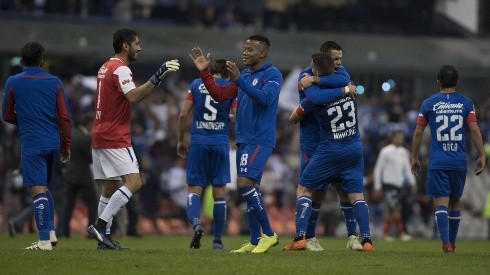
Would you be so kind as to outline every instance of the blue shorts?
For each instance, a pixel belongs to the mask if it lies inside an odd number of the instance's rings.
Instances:
[[[427,177],[427,195],[436,198],[443,197],[454,198],[458,199],[462,196],[465,184],[467,170],[449,170],[429,169]]]
[[[318,143],[300,143],[300,176],[301,176],[308,163],[314,154],[318,146]]]
[[[310,160],[300,178],[300,185],[312,190],[326,190],[331,182],[341,182],[341,187],[342,191],[348,194],[353,193],[363,193],[364,188],[363,181],[364,165],[362,147],[355,146],[347,148],[343,150],[322,150],[321,145],[320,145],[317,151]]]
[[[186,171],[187,181],[188,185],[199,186],[205,187],[209,184],[216,186],[224,185],[230,182],[230,166],[229,145],[227,144],[214,145],[194,144],[189,147],[187,154]]]
[[[47,149],[43,151],[36,153],[22,153],[21,158],[21,163],[23,183],[24,186],[47,186],[48,182],[50,182],[52,177],[53,169],[55,163],[58,159],[59,155],[59,149]]]
[[[264,168],[267,161],[274,148],[260,145],[248,144],[237,144],[236,161],[237,169],[237,173],[238,177],[246,177],[252,179],[254,183],[260,184],[261,179]]]

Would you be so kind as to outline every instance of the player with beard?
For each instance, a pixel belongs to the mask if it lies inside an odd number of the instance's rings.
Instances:
[[[98,239],[98,249],[121,249],[118,243],[112,240],[110,236],[110,229],[114,215],[125,205],[133,195],[140,190],[142,184],[139,172],[138,162],[131,144],[130,127],[131,105],[139,102],[148,96],[160,83],[167,74],[179,70],[178,60],[173,60],[163,63],[154,75],[146,82],[137,88],[134,82],[132,73],[128,66],[130,62],[136,61],[141,48],[139,39],[135,31],[127,29],[122,29],[115,32],[113,36],[113,47],[116,55],[102,65],[98,72],[97,79],[97,88],[95,98],[95,106],[94,125],[92,133],[92,148],[93,170],[95,180],[102,185],[101,195],[98,208],[99,217],[95,224],[88,227],[87,232],[88,236]]]

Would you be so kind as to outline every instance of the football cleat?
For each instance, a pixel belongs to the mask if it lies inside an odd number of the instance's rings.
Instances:
[[[104,232],[100,231],[93,225],[92,225],[87,228],[87,233],[88,237],[93,238],[95,238],[100,242],[105,245],[110,249],[112,250],[116,250],[117,248],[111,240],[105,233],[105,229],[104,228]]]
[[[30,250],[45,250],[47,251],[52,250],[52,246],[50,242],[48,242],[45,244],[40,241],[39,241],[32,243],[31,246],[25,248],[23,249]]]
[[[250,243],[251,242],[247,242],[243,244],[242,247],[236,250],[231,250],[230,253],[243,253],[252,252],[256,247],[257,246]]]
[[[256,254],[262,253],[266,253],[271,247],[276,246],[279,244],[279,239],[276,233],[275,232],[273,236],[268,236],[265,234],[263,234],[260,238],[258,245],[250,252]]]
[[[455,245],[453,248],[453,244],[449,243],[444,243],[442,246],[443,252],[446,253],[454,253],[455,251]]]
[[[215,249],[220,250],[225,249],[225,248],[221,240],[213,240],[213,249]]]
[[[194,229],[194,233],[193,237],[191,241],[190,248],[198,249],[202,246],[201,245],[200,241],[204,231],[201,225],[196,225]]]
[[[402,233],[399,238],[401,239],[399,240],[406,241],[410,241],[412,238],[412,236],[408,234],[404,233]]]
[[[287,246],[283,248],[283,251],[299,251],[306,250],[307,248],[307,243],[303,236],[303,239],[297,240],[293,240],[288,242]]]
[[[368,252],[372,252],[374,251],[374,247],[372,243],[371,239],[367,238],[365,239],[363,239],[362,244],[363,251]]]
[[[110,235],[106,234],[107,238],[113,243],[116,248],[115,250],[130,250],[130,248],[128,247],[124,247],[119,244],[119,242],[113,239],[112,238]],[[98,242],[97,245],[97,250],[113,250],[104,244],[104,243]]]
[[[359,241],[357,236],[355,235],[350,235],[348,238],[348,243],[347,241],[346,249],[356,251],[363,251],[363,247]]]
[[[55,231],[53,230],[51,230],[50,233],[50,241],[52,246],[54,247],[56,246],[58,242]]]
[[[324,251],[323,247],[320,244],[318,240],[318,239],[315,238],[317,237],[314,237],[306,239],[306,249],[310,251]]]

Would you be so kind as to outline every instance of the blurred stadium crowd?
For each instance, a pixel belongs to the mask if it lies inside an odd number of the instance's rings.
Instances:
[[[254,30],[272,29],[293,31],[318,30],[373,32],[400,34],[423,34],[454,35],[457,30],[446,24],[435,25],[434,0],[390,1],[360,0],[356,1],[342,0],[183,0],[0,0],[0,14],[15,16],[33,16],[102,22],[106,20],[155,22],[166,24],[213,28],[244,28]],[[133,148],[138,155],[144,186],[120,216],[116,225],[120,235],[173,234],[191,234],[192,230],[188,225],[185,211],[187,194],[185,176],[185,161],[176,155],[178,115],[190,82],[199,74],[173,74],[166,85],[132,109],[132,127]],[[365,161],[365,189],[370,209],[373,235],[381,238],[385,205],[382,199],[370,197],[372,190],[372,172],[380,149],[389,142],[389,136],[395,129],[404,131],[408,149],[422,98],[414,97],[409,86],[398,85],[384,94],[379,87],[370,86],[363,95],[358,97],[360,109],[359,116]],[[281,105],[277,116],[277,146],[268,162],[261,185],[272,226],[279,235],[293,235],[295,228],[294,220],[295,192],[299,174],[299,128],[288,124],[287,119],[297,100],[294,84],[292,90],[284,87],[280,97],[287,103]],[[19,181],[20,148],[17,130],[14,126],[1,122],[0,127],[1,142],[0,155],[0,226],[5,233],[11,229],[10,221],[29,206],[30,199]],[[490,191],[490,169],[478,178],[471,172],[475,157],[474,146],[470,146],[468,176],[463,200],[465,204],[460,233],[461,238],[490,238],[489,226],[490,217],[483,217],[486,196]],[[431,237],[435,234],[432,201],[425,194],[425,177],[417,178],[417,194],[406,192],[403,210],[408,233],[416,236]],[[77,73],[92,74],[87,76],[70,73],[62,75],[72,115],[72,127],[77,127],[86,115],[93,112],[94,75],[96,71],[89,72],[85,69]],[[321,212],[317,235],[343,236],[345,230],[336,192],[329,190]],[[234,181],[234,152],[232,148],[232,182],[228,186],[228,214],[227,235],[246,233],[245,205],[238,198]],[[58,235],[85,234],[87,223],[87,208],[79,201],[73,213],[69,228],[58,228]],[[475,100],[478,118],[486,148],[490,148],[490,97],[480,101]],[[63,167],[59,167],[50,188],[55,197],[58,221],[64,210]],[[204,195],[209,204],[203,203],[205,220],[212,221],[212,200]],[[16,226],[16,232],[27,232],[33,228],[28,215],[25,223]],[[430,135],[426,133],[421,155],[426,162]],[[146,77],[142,66],[134,68],[135,77]],[[426,87],[426,95],[437,91],[435,83],[433,87]],[[70,64],[65,70],[77,68],[76,64]],[[11,74],[17,73],[19,68],[13,68]],[[292,79],[298,79],[293,72]],[[285,80],[288,72],[283,72]],[[431,28],[423,27],[430,24]]]
[[[0,11],[15,16],[44,16],[85,20],[105,20],[109,19],[124,22],[136,21],[186,25],[194,27],[243,28],[259,30],[268,29],[298,31],[310,30],[364,32],[402,34],[414,34],[461,35],[460,30],[449,22],[439,17],[435,11],[436,0],[387,1],[367,0],[182,0],[39,0],[1,0],[0,5]]]

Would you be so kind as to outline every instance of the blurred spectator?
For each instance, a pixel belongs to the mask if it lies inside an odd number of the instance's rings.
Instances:
[[[71,161],[66,164],[62,171],[64,186],[64,201],[65,201],[58,234],[68,238],[70,237],[70,222],[72,215],[73,209],[78,198],[82,200],[87,208],[88,218],[88,223],[84,225],[86,227],[94,223],[97,217],[97,207],[98,197],[90,166],[92,162],[91,145],[91,133],[93,126],[93,116],[85,114],[72,130],[72,156]]]

